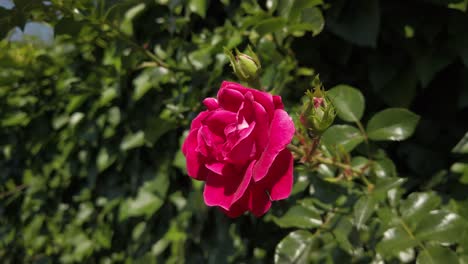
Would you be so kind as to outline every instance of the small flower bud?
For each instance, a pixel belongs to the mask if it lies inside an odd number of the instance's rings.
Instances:
[[[336,114],[335,110],[331,102],[326,95],[326,94],[319,85],[318,88],[315,88],[313,94],[311,91],[307,91],[302,113],[301,112],[300,120],[302,124],[308,131],[314,135],[319,135],[323,133],[333,122],[335,118]]]
[[[261,88],[257,87],[259,83],[259,74],[261,69],[261,65],[259,60],[256,54],[252,50],[249,45],[248,52],[250,55],[239,52],[236,48],[236,52],[235,56],[231,51],[225,49],[225,54],[229,57],[231,65],[237,77],[242,81],[246,82],[250,85],[255,88]]]

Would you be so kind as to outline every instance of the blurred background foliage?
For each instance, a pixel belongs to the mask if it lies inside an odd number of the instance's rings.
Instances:
[[[412,1],[344,0],[269,0],[265,1],[201,0],[50,0],[1,0],[0,5],[0,241],[0,259],[5,263],[381,263],[468,263],[468,121],[468,45],[466,0],[416,0]],[[340,180],[340,168],[323,165],[312,168],[296,165],[294,193],[288,200],[276,203],[267,215],[259,219],[247,215],[231,220],[217,210],[203,205],[202,183],[190,180],[185,171],[185,160],[179,149],[192,118],[202,109],[201,99],[215,94],[222,80],[235,78],[222,49],[244,48],[251,44],[263,62],[262,84],[274,93],[282,95],[288,111],[296,117],[303,96],[318,73],[326,89],[345,90],[344,101],[362,92],[364,100],[350,103],[363,111],[355,121],[366,123],[378,112],[388,107],[405,107],[421,117],[411,139],[399,143],[383,141],[374,135],[370,142],[342,116],[324,137],[323,149],[341,143],[352,170],[360,170],[376,188],[368,188],[360,181]]]

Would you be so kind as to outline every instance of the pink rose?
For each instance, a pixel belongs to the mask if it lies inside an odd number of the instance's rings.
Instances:
[[[188,175],[198,180],[205,181],[204,194],[205,203],[209,206],[219,206],[229,217],[236,217],[248,210],[258,217],[266,213],[271,206],[272,201],[284,199],[290,195],[293,183],[293,156],[286,146],[291,142],[295,129],[291,117],[285,112],[281,97],[264,92],[244,87],[236,82],[223,82],[216,98],[206,98],[203,102],[208,110],[202,112],[192,121],[190,132],[183,145],[182,150],[186,158]]]

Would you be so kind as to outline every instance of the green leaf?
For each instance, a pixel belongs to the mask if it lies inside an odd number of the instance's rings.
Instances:
[[[419,80],[423,88],[427,87],[436,74],[445,68],[455,60],[456,56],[451,50],[445,49],[437,49],[425,51],[423,55],[416,59],[415,66],[416,71],[418,75]]]
[[[128,200],[122,204],[120,211],[120,215],[119,220],[123,220],[129,217],[136,216],[140,216],[144,215],[149,216],[159,208],[162,204],[162,200],[150,192],[146,191],[140,191],[136,198]]]
[[[199,15],[203,18],[207,17],[206,16],[207,6],[207,0],[190,0],[188,6],[191,12],[193,12]]]
[[[417,259],[416,264],[428,264],[426,263],[435,264],[454,264],[459,263],[458,258],[455,252],[454,252],[448,248],[442,246],[436,245],[426,245],[425,250],[421,250],[419,254]]]
[[[440,205],[441,201],[440,197],[434,192],[430,192],[420,193],[415,192],[410,194],[407,199],[402,202],[400,206],[400,212],[404,221],[409,223],[412,228],[415,228],[418,223],[423,219],[427,217],[430,211],[436,208]]]
[[[108,168],[111,165],[116,161],[117,157],[114,152],[109,151],[109,149],[102,147],[99,152],[96,160],[98,171],[99,172],[101,172]]]
[[[385,158],[375,161],[372,165],[372,169],[376,176],[379,178],[396,177],[397,175],[396,167],[392,160],[388,159],[389,158]]]
[[[131,8],[126,12],[123,20],[120,27],[121,31],[128,35],[133,35],[133,19],[135,18],[145,10],[146,6],[143,2]]]
[[[399,108],[389,108],[375,114],[369,121],[367,125],[367,132],[370,139],[375,140],[388,140],[397,141],[406,139],[412,135],[419,121],[420,117],[412,112],[405,109]]]
[[[12,126],[23,126],[27,125],[30,121],[30,119],[27,114],[28,113],[22,112],[17,112],[13,114],[11,114],[2,120],[1,121],[1,126],[5,127]]]
[[[453,153],[465,154],[468,153],[468,131],[463,137],[452,150]]]
[[[332,9],[328,12],[331,14],[327,20],[327,24],[329,25],[331,32],[357,45],[375,47],[377,43],[377,39],[380,26],[380,12],[379,1],[355,0],[349,8],[343,8],[342,4],[332,5]]]
[[[146,228],[146,222],[139,222],[134,228],[132,232],[132,239],[135,241],[139,239],[145,230]]]
[[[383,239],[378,243],[377,248],[377,252],[383,256],[384,258],[397,255],[398,253],[414,246],[418,245],[418,241],[411,237],[401,226],[397,226],[389,229],[385,231],[383,235]]]
[[[360,156],[356,156],[354,157],[353,157],[350,164],[354,169],[359,170],[364,170],[368,167],[370,163],[368,159],[366,157]]]
[[[341,148],[348,152],[352,151],[355,147],[364,141],[364,137],[358,129],[352,126],[348,125],[334,125],[327,129],[324,133],[322,139],[324,144],[330,148],[334,146],[339,149]]]
[[[363,114],[365,105],[365,100],[361,92],[357,89],[353,87],[346,85],[338,85],[329,90],[327,94],[332,102],[337,112],[337,114],[342,120],[350,122],[356,122],[360,120]]]
[[[302,10],[301,10],[303,15],[301,20],[296,23],[291,24],[287,28],[288,32],[291,32],[295,36],[303,36],[306,31],[311,31],[313,36],[315,36],[323,30],[325,23],[322,13],[319,8],[307,8]],[[291,19],[287,22],[291,23]]]
[[[322,32],[323,29],[325,25],[325,21],[321,11],[319,8],[313,7],[315,8],[307,8],[302,11],[302,24],[304,24],[308,25],[310,31],[312,31],[312,35],[315,36]],[[319,1],[314,1],[317,2]]]
[[[138,131],[137,133],[129,134],[126,135],[123,139],[120,145],[120,149],[123,151],[125,151],[142,146],[144,145],[145,141],[145,135],[143,131]]]
[[[407,180],[404,178],[391,177],[385,178],[377,178],[375,185],[375,187],[372,193],[373,197],[375,197],[379,201],[384,199],[387,195],[388,191],[400,187]]]
[[[304,173],[304,168],[299,166],[295,168],[295,170],[297,173],[298,174],[295,173],[295,178],[293,188],[291,192],[291,196],[302,192],[310,185],[309,176],[305,171]]]
[[[440,243],[453,243],[457,242],[460,238],[460,231],[468,228],[466,221],[458,215],[452,212],[445,210],[438,210],[436,211],[432,211],[424,217],[418,225],[414,232],[416,238],[423,241],[427,240],[436,241]]]
[[[166,68],[160,67],[153,67],[143,70],[140,75],[133,80],[133,84],[135,88],[132,98],[135,102],[136,101],[140,100],[150,89],[158,87],[160,82],[166,77],[168,76],[169,72]]]
[[[350,234],[353,230],[353,225],[350,218],[346,216],[339,215],[336,219],[336,224],[334,224],[334,227],[332,231],[334,236],[336,237],[336,240],[340,246],[342,248],[348,252],[352,252],[354,250],[353,246],[349,240]]]
[[[272,18],[261,20],[261,22],[256,25],[255,29],[258,33],[258,34],[262,36],[266,34],[278,31],[282,29],[283,29],[286,24],[286,20],[284,18],[278,17],[274,17],[276,18]]]
[[[149,217],[158,211],[160,207],[164,204],[165,199],[169,186],[169,181],[167,173],[167,166],[163,166],[153,179],[144,183],[140,188],[136,197],[125,200],[121,205],[119,215],[119,220],[121,221],[126,219],[130,217],[143,216]]]
[[[275,252],[274,261],[276,264],[289,263],[304,264],[309,263],[308,258],[309,252],[311,248],[314,241],[314,237],[310,232],[303,230],[299,230],[290,233],[284,238],[280,242],[276,247]]]
[[[287,17],[289,21],[294,21],[301,18],[301,13],[302,15],[302,20],[307,19],[307,15],[311,13],[305,13],[304,15],[304,11],[309,10],[313,7],[314,7],[323,3],[323,1],[321,0],[297,0],[295,1],[289,1],[292,2],[292,5]]]
[[[314,206],[310,205],[306,205],[302,204],[303,205],[296,205],[289,209],[283,216],[274,218],[274,222],[281,227],[284,228],[294,227],[308,229],[320,226],[323,223],[321,218],[320,213]]]
[[[366,222],[373,213],[375,209],[376,203],[375,198],[374,200],[372,196],[362,196],[357,202],[354,207],[354,223],[356,227],[358,230],[362,228],[365,224]]]

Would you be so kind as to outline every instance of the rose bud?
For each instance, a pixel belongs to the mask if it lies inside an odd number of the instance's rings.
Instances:
[[[203,102],[207,109],[201,113],[192,121],[190,131],[182,146],[182,151],[186,158],[188,175],[197,180],[205,181],[203,196],[205,203],[209,206],[217,206],[226,214],[231,217],[238,217],[248,210],[258,217],[266,213],[271,206],[272,201],[285,199],[290,195],[293,183],[293,157],[287,146],[291,141],[295,131],[292,119],[284,109],[281,97],[257,90],[244,87],[237,83],[224,81],[221,86],[216,98],[206,98]]]
[[[255,86],[259,85],[259,74],[261,69],[261,65],[259,59],[249,46],[248,51],[252,56],[239,52],[236,48],[236,53],[235,57],[231,51],[225,50],[226,55],[229,57],[231,65],[237,77],[242,81],[246,82],[250,85]],[[261,87],[254,87],[259,88]]]
[[[324,91],[320,88],[316,88],[313,93],[309,91],[306,92],[306,97],[302,112],[300,118],[302,124],[308,131],[314,135],[321,135],[333,122],[335,118],[336,114],[335,110],[331,102]]]

